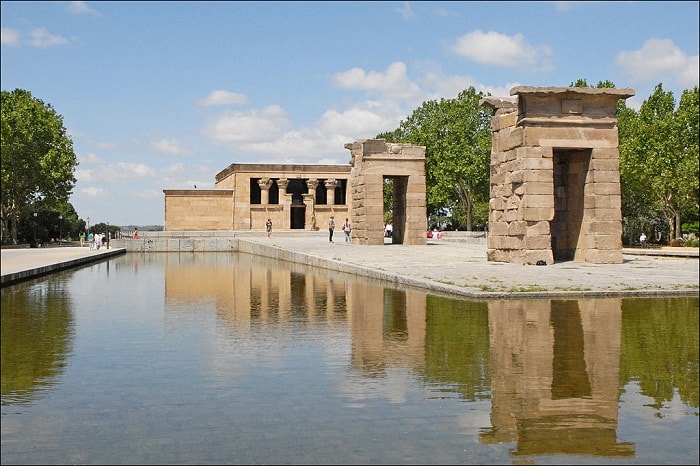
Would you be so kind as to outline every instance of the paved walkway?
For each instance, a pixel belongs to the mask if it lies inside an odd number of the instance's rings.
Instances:
[[[697,296],[700,288],[700,275],[696,248],[694,257],[682,257],[641,255],[641,250],[623,250],[624,263],[620,264],[592,264],[569,261],[545,266],[520,265],[486,261],[486,249],[483,244],[442,240],[430,240],[426,246],[410,246],[387,244],[383,246],[363,246],[344,242],[343,234],[336,235],[334,243],[328,242],[327,234],[291,235],[276,233],[269,240],[262,231],[259,236],[249,235],[241,239],[241,249],[267,256],[362,275],[446,294],[477,298],[497,298],[580,297],[680,295]],[[106,258],[110,255],[126,253],[122,248],[91,251],[86,247],[55,247],[28,249],[2,249],[2,285],[6,285],[9,275],[40,270],[44,273]]]
[[[295,252],[294,261],[313,265],[321,260],[320,266],[387,280],[449,294],[480,298],[595,297],[612,296],[697,295],[700,288],[700,276],[696,248],[694,257],[684,257],[639,255],[639,251],[623,249],[623,264],[592,264],[569,261],[546,266],[521,265],[487,261],[485,244],[430,239],[426,246],[410,246],[387,244],[383,246],[363,246],[346,243],[342,235],[336,235],[334,244],[327,241],[327,234],[313,237],[273,235],[271,239],[264,237],[247,237],[245,241],[278,249],[277,254],[262,253],[274,257],[285,257],[284,252]],[[647,252],[661,254],[660,250]]]
[[[0,266],[0,285],[3,286],[30,278],[41,276],[61,270],[82,265],[93,262],[103,260],[108,257],[126,253],[124,248],[101,248],[97,250],[92,250],[88,247],[60,246],[41,248],[1,249]]]

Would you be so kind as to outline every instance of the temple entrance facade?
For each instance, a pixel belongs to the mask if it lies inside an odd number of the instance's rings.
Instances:
[[[287,165],[265,164],[232,164],[215,176],[215,190],[165,190],[165,212],[164,231],[264,230],[268,217],[273,223],[273,230],[317,230],[325,227],[331,215],[338,219],[349,215],[348,197],[351,167],[344,165]]]
[[[393,243],[406,244],[426,244],[425,230],[426,225],[425,148],[421,146],[387,143],[383,140],[359,140],[344,147],[352,152],[350,165],[288,165],[266,164],[232,164],[215,176],[215,189],[165,190],[165,210],[164,231],[207,231],[264,230],[267,219],[273,220],[273,230],[325,230],[332,215],[338,230],[347,217],[353,223],[353,241],[359,244],[384,244],[384,210],[383,187],[385,178],[393,180]]]
[[[487,260],[525,264],[550,263],[569,260],[594,263],[622,263],[622,228],[618,133],[616,113],[618,100],[634,96],[634,90],[606,88],[515,87],[511,91],[511,98],[483,98],[480,104],[496,110],[492,119],[492,142],[488,247]]]

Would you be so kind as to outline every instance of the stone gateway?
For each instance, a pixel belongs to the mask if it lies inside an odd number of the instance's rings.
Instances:
[[[479,104],[495,109],[491,124],[492,138],[488,247],[487,260],[525,264],[571,260],[592,263],[622,263],[622,228],[618,133],[616,113],[618,101],[634,95],[634,90],[607,88],[516,87],[511,90],[511,98],[483,98]]]

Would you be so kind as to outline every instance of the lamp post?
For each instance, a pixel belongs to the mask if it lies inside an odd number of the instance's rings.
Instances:
[[[60,213],[59,215],[59,239],[59,246],[61,245],[62,239],[62,221],[63,217]]]
[[[107,231],[106,246],[108,250],[109,248],[110,241],[111,235],[111,233],[109,227],[109,222],[106,222],[107,226]]]
[[[38,213],[36,212],[33,213],[34,219],[34,247],[38,247],[37,238],[37,219]]]

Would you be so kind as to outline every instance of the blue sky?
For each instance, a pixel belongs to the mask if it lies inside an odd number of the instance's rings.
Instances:
[[[637,94],[626,103],[637,109],[659,83],[679,100],[682,91],[698,85],[699,2],[98,2],[1,2],[2,45],[0,70],[2,90],[26,89],[62,115],[79,161],[75,174],[78,181],[70,200],[81,218],[118,225],[162,225],[165,189],[213,188],[215,175],[232,163],[348,163],[350,158],[344,144],[392,130],[426,99],[453,98],[468,86],[496,96],[508,96],[513,86],[566,86],[582,77],[592,84],[609,79],[619,88],[633,88]]]

